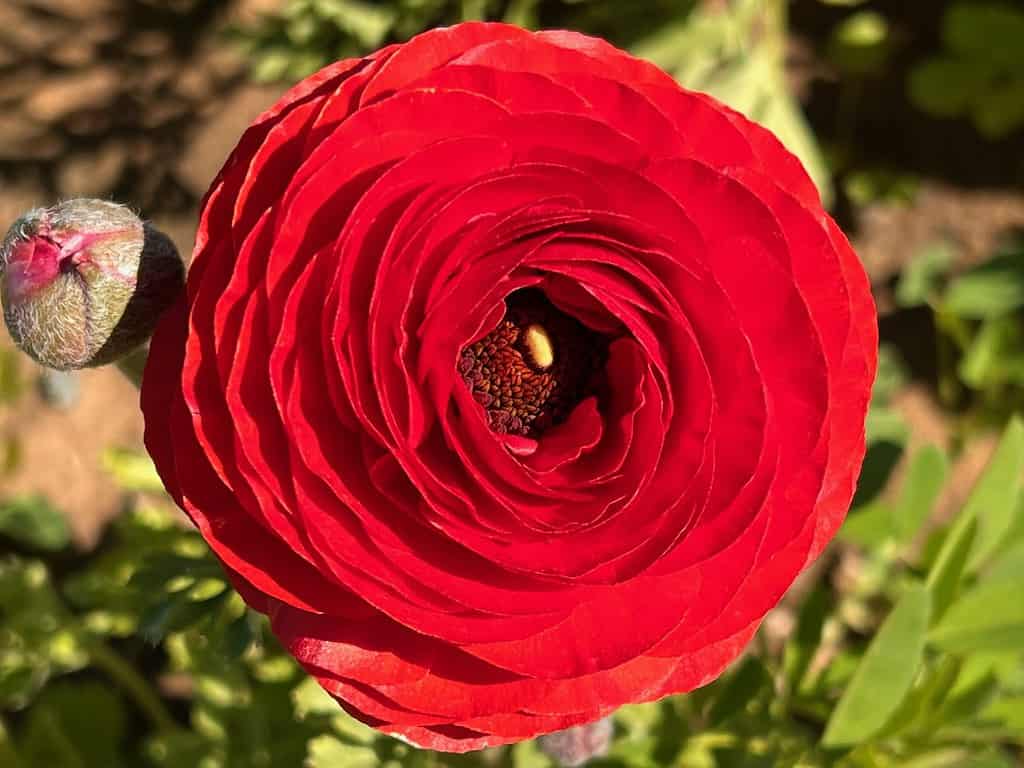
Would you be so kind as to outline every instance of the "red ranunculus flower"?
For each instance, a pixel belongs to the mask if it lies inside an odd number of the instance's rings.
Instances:
[[[770,133],[706,96],[685,91],[658,69],[593,38],[562,31],[532,33],[507,25],[469,24],[433,31],[360,60],[340,61],[299,84],[247,130],[206,197],[185,300],[163,320],[153,341],[143,391],[147,445],[170,492],[194,520],[250,605],[270,615],[274,632],[308,671],[358,719],[422,746],[456,752],[511,742],[597,719],[623,705],[701,687],[737,657],[767,611],[835,533],[849,504],[864,449],[863,423],[876,361],[875,315],[864,271],[798,162]]]

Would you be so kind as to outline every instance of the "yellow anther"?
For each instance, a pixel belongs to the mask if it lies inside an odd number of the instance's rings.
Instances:
[[[548,369],[554,361],[554,351],[551,339],[544,327],[538,324],[531,324],[524,331],[524,342],[534,365],[543,370]]]

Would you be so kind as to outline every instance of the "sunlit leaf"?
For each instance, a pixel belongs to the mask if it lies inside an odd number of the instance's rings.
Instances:
[[[959,691],[948,699],[939,714],[941,721],[945,723],[956,723],[976,718],[998,693],[999,687],[999,680],[991,674],[976,681]]]
[[[838,535],[841,540],[848,542],[868,551],[876,549],[892,538],[895,532],[892,525],[893,513],[888,504],[878,500],[853,508],[842,525]]]
[[[144,453],[122,448],[110,448],[103,453],[103,467],[113,475],[118,485],[127,490],[146,492],[160,492],[164,490],[163,485],[149,456]]]
[[[940,279],[951,266],[956,254],[955,250],[946,241],[938,241],[923,248],[912,257],[900,275],[895,292],[896,301],[900,306],[909,307],[927,303],[937,292]]]
[[[908,730],[926,725],[934,716],[936,711],[945,701],[961,670],[962,661],[954,657],[944,656],[931,666],[903,700],[897,710],[888,720],[878,738],[882,740],[891,738]]]
[[[55,508],[42,496],[23,496],[0,501],[0,534],[7,536],[27,547],[45,551],[56,551],[64,548],[70,543],[70,530],[63,514]]]
[[[1024,471],[1024,422],[1016,414],[1008,423],[993,455],[981,476],[973,488],[961,514],[978,519],[978,531],[968,564],[969,570],[974,570],[996,551],[1012,526],[1014,513],[1017,508]]]
[[[825,747],[842,747],[856,744],[869,738],[883,727],[910,689],[919,669],[923,653],[930,612],[930,592],[922,586],[913,585],[906,590],[872,640],[852,679],[836,706],[828,722],[822,741]]]
[[[375,48],[381,44],[395,20],[395,10],[391,8],[357,0],[344,0],[336,3],[341,7],[330,17],[351,35],[367,50]],[[316,0],[321,3],[326,0]]]
[[[536,740],[528,740],[516,744],[510,749],[511,757],[511,763],[513,768],[551,768],[554,764],[550,757],[538,749]]]
[[[930,568],[926,584],[932,598],[932,607],[931,614],[933,623],[940,619],[957,595],[971,549],[974,542],[977,526],[976,517],[962,513],[946,537],[937,557]]]
[[[961,653],[977,651],[1018,649],[1024,647],[1024,578],[1012,581],[983,582],[959,598],[929,634],[929,641],[940,648],[952,652]]]
[[[948,464],[945,454],[937,446],[929,445],[917,451],[912,458],[906,473],[900,498],[893,508],[893,527],[900,542],[907,543],[916,534],[928,517],[945,482]]]
[[[379,763],[375,752],[371,748],[352,745],[343,742],[331,735],[321,735],[309,741],[309,749],[305,764],[309,768],[375,768]]]
[[[980,328],[971,341],[958,367],[958,374],[965,384],[976,389],[982,389],[990,382],[998,381],[1002,370],[1014,343],[1021,333],[1017,319],[1012,316],[991,317],[983,321]]]
[[[635,46],[634,53],[657,64],[672,74],[685,87],[709,93],[743,114],[768,128],[802,161],[827,206],[832,194],[830,174],[818,144],[798,104],[788,89],[784,68],[786,30],[781,22],[783,2],[757,0],[738,0],[723,7],[702,4],[683,21],[662,28]]]
[[[885,66],[889,51],[889,37],[890,33],[888,21],[883,15],[875,11],[863,10],[852,14],[841,21],[833,31],[829,47],[829,58],[842,70],[855,74],[867,74],[875,72]]]
[[[983,718],[1000,722],[1016,733],[1024,733],[1024,695],[1015,695],[1011,695],[995,698],[984,710],[982,714]]]
[[[944,298],[944,306],[946,310],[960,316],[980,319],[1003,315],[1024,306],[1024,253],[1008,253],[985,263],[955,278],[950,284]]]

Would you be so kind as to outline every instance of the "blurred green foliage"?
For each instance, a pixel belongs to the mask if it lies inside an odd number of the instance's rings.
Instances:
[[[253,77],[260,81],[299,80],[335,60],[370,52],[388,41],[405,39],[429,27],[461,21],[493,18],[501,9],[501,19],[528,27],[536,23],[534,12],[539,0],[516,0],[508,4],[497,0],[398,0],[382,3],[365,0],[286,0],[279,15],[269,16],[256,29],[235,29],[234,34],[253,59]]]
[[[1024,586],[1024,529],[1018,516],[1024,472],[1024,424],[1013,417],[991,461],[958,515],[937,526],[931,512],[946,482],[948,457],[936,446],[919,447],[893,490],[857,504],[840,536],[860,549],[865,558],[852,586],[839,590],[819,576],[794,603],[796,624],[785,643],[762,633],[752,651],[716,682],[691,694],[619,711],[612,751],[594,765],[621,768],[667,766],[879,766],[1012,765],[1024,746],[1024,725],[1019,707],[1024,700],[1024,615],[1018,595]],[[56,574],[45,558],[57,539],[19,539],[24,553],[0,560],[0,709],[9,715],[1,745],[22,768],[69,766],[208,768],[254,766],[495,766],[549,768],[553,763],[531,743],[460,757],[418,751],[354,722],[277,646],[264,618],[248,611],[197,534],[176,520],[166,501],[147,491],[113,527],[103,547],[72,570]],[[117,460],[140,466],[145,459],[119,450]],[[30,508],[44,524],[52,514],[44,505]],[[901,442],[898,431],[882,430],[885,439]]]
[[[786,3],[782,0],[736,0],[730,3],[628,3],[628,7],[603,0],[564,0],[542,4],[540,0],[399,0],[375,5],[358,0],[287,0],[281,13],[251,29],[235,31],[235,37],[252,58],[255,79],[294,81],[337,59],[366,53],[391,40],[402,40],[430,26],[466,20],[499,20],[536,28],[544,18],[558,19],[561,25],[600,34],[611,32],[614,40],[662,67],[686,86],[709,93],[771,129],[803,162],[828,203],[832,195],[828,170],[817,143],[785,81]]]
[[[1011,237],[987,260],[966,270],[954,271],[957,251],[950,243],[936,242],[913,256],[899,277],[895,292],[896,303],[907,308],[923,306],[932,312],[937,334],[940,369],[939,391],[948,406],[967,410],[965,420],[967,424],[1002,424],[1010,413],[1024,409],[1024,236]]]
[[[1021,42],[1024,38],[1024,8],[1007,2],[959,2],[946,9],[942,25],[943,50],[919,63],[909,74],[908,90],[911,101],[923,111],[939,117],[969,116],[979,132],[988,138],[1003,138],[1024,125],[1024,58],[1021,54]]]

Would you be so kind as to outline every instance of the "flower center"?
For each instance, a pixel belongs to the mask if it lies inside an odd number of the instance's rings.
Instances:
[[[596,375],[603,368],[607,358],[608,340],[558,309],[537,289],[524,289],[511,294],[506,301],[506,314],[496,328],[479,340],[463,348],[460,355],[459,372],[475,399],[485,408],[490,426],[495,432],[537,437],[546,429],[565,420],[576,404],[594,392]]]

